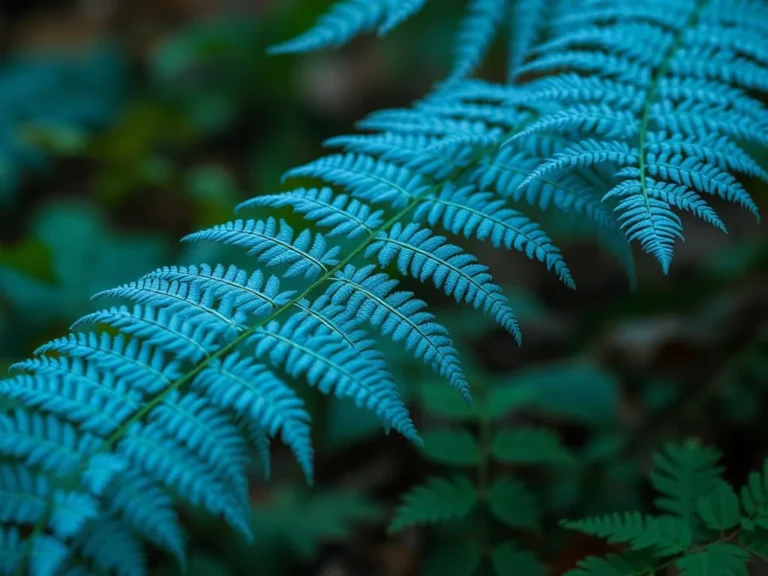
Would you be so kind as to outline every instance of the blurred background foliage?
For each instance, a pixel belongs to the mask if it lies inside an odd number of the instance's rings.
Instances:
[[[342,51],[301,57],[266,57],[265,48],[308,27],[329,2],[276,0],[81,0],[11,3],[2,18],[0,92],[0,369],[33,351],[37,345],[64,332],[71,321],[99,306],[89,296],[164,264],[219,261],[211,246],[184,246],[176,240],[185,233],[230,219],[234,205],[248,196],[277,192],[283,171],[319,155],[324,138],[351,132],[355,120],[375,109],[404,106],[423,95],[448,69],[453,28],[463,4],[458,0],[431,2],[414,20],[385,39],[363,38]],[[457,336],[472,384],[506,397],[505,424],[550,427],[575,456],[575,465],[564,470],[530,470],[504,464],[498,472],[520,476],[534,489],[542,518],[538,534],[524,529],[521,541],[538,552],[548,573],[560,574],[585,555],[605,551],[598,542],[558,530],[557,519],[641,507],[648,499],[645,477],[653,450],[666,440],[694,437],[723,449],[731,481],[738,483],[766,456],[768,377],[768,229],[725,205],[719,207],[732,233],[725,239],[692,219],[672,272],[665,278],[645,258],[637,258],[637,288],[632,292],[621,265],[596,251],[595,241],[574,222],[536,216],[561,245],[580,289],[571,293],[520,254],[482,254],[508,292],[521,320],[525,341],[522,348],[477,315],[460,312],[435,293],[432,299],[441,321]],[[240,542],[215,520],[184,511],[192,549],[189,574],[416,575],[432,534],[418,529],[387,537],[386,526],[402,493],[432,472],[434,463],[400,437],[385,436],[373,418],[345,403],[299,388],[312,408],[318,461],[318,485],[309,490],[282,448],[275,446],[270,481],[255,473],[252,492],[255,545]],[[422,430],[444,419],[472,425],[464,405],[417,362],[412,363],[382,342]],[[503,49],[489,58],[482,75],[500,81],[504,76]],[[172,563],[158,555],[156,574],[174,574]],[[766,190],[754,190],[765,213]]]

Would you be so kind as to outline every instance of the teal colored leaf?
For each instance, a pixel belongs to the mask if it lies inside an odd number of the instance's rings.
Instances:
[[[427,458],[436,462],[443,464],[457,466],[476,466],[480,460],[480,451],[475,437],[466,430],[455,430],[445,429],[424,433],[422,450]]]
[[[523,483],[507,478],[499,478],[490,488],[488,492],[488,503],[490,511],[499,521],[513,528],[530,529],[535,530],[539,528],[540,514],[536,498]]]
[[[478,567],[482,556],[479,547],[472,541],[463,540],[455,542],[442,542],[431,549],[424,563],[422,572],[424,576],[472,576]]]
[[[478,496],[476,489],[465,477],[455,476],[451,478],[432,477],[421,485],[416,486],[403,496],[403,502],[397,510],[389,528],[389,532],[395,532],[412,525],[431,523],[464,518],[477,502]]]
[[[503,430],[497,433],[492,442],[492,455],[504,463],[517,464],[544,464],[567,465],[574,463],[573,456],[564,448],[555,434],[548,429],[525,428],[514,430]]]
[[[697,511],[707,527],[711,529],[723,531],[732,528],[738,524],[740,519],[740,512],[739,499],[731,486],[727,483],[721,480],[716,483],[714,488],[706,496],[699,498],[697,506]]]
[[[676,561],[675,566],[680,569],[680,576],[750,576],[747,565],[750,553],[732,544],[724,543],[714,543],[703,549],[687,555]]]
[[[494,568],[498,576],[505,576],[513,574],[518,574],[528,576],[546,576],[547,570],[544,565],[540,563],[532,553],[519,547],[516,543],[508,542],[494,548],[491,553],[491,557]]]

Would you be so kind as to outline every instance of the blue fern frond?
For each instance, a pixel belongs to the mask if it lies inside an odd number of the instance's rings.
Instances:
[[[84,558],[90,561],[93,566],[102,572],[113,573],[122,576],[140,576],[147,572],[147,564],[144,550],[140,540],[130,526],[118,518],[103,514],[82,531],[73,541],[73,545]]]
[[[126,340],[122,335],[113,336],[107,333],[96,334],[92,333],[77,333],[53,340],[37,349],[36,355],[52,352],[62,355],[88,360],[96,367],[110,372],[124,383],[145,394],[155,394],[166,387],[174,380],[180,376],[180,363],[170,360],[161,352],[137,339]],[[14,365],[18,369],[23,369],[28,365],[25,361]]]
[[[335,257],[340,249],[336,247],[328,248],[324,237],[319,233],[314,235],[308,230],[304,230],[294,240],[292,228],[283,220],[278,221],[271,217],[264,221],[238,220],[185,236],[182,240],[187,242],[210,241],[247,248],[249,255],[256,257],[258,261],[268,266],[291,265],[283,275],[287,278],[299,276],[309,279],[316,277],[339,262]]]
[[[420,11],[425,5],[427,0],[388,0],[387,5],[387,13],[383,22],[379,25],[378,29],[379,35],[384,35],[388,33],[398,26],[403,22]]]
[[[466,14],[460,24],[454,43],[455,48],[454,61],[448,80],[453,81],[467,76],[473,72],[485,55],[500,25],[507,8],[507,0],[470,0]]]
[[[267,356],[274,366],[285,369],[294,377],[304,376],[311,385],[316,387],[324,393],[353,399],[358,406],[371,409],[388,425],[412,439],[416,438],[415,428],[396,388],[387,377],[381,378],[382,368],[380,364],[370,362],[353,347],[348,346],[336,333],[329,330],[318,321],[300,313],[289,318],[282,326],[275,321],[269,323],[264,329],[257,332],[250,341],[255,347],[257,358]]]
[[[249,540],[253,538],[250,527],[250,508],[247,501],[247,494],[233,494],[231,479],[224,479],[210,469],[186,447],[168,437],[162,427],[158,423],[142,424],[137,423],[128,430],[118,445],[118,450],[146,475],[183,497],[195,506],[201,506],[212,513],[223,516],[227,522]]]
[[[675,240],[683,238],[682,231],[682,224],[678,216],[674,214],[669,203],[663,200],[648,196],[644,196],[642,187],[633,179],[622,183],[606,194],[610,196],[616,196],[622,198],[615,209],[620,212],[619,219],[621,225],[630,241],[638,241],[644,250],[656,257],[666,274],[673,258]]]
[[[584,168],[606,163],[618,166],[625,166],[637,163],[638,159],[637,151],[622,142],[603,142],[592,139],[588,139],[568,147],[564,150],[555,154],[552,159],[544,163],[537,168],[519,184],[518,188],[523,188],[531,183],[536,181],[551,173],[578,168]]]
[[[258,196],[239,205],[238,210],[254,207],[266,207],[279,208],[285,206],[291,206],[295,212],[300,213],[308,220],[313,221],[319,226],[332,228],[325,235],[329,237],[342,236],[353,238],[371,232],[383,223],[381,210],[374,211],[367,205],[345,195],[335,195],[331,189],[326,187],[321,189],[299,189],[285,193],[273,195]]]
[[[232,411],[246,421],[264,429],[272,438],[280,434],[283,442],[293,451],[307,478],[312,479],[313,452],[310,434],[309,417],[303,402],[292,388],[281,380],[266,367],[236,353],[232,353],[221,360],[216,360],[205,368],[194,380],[194,388],[202,393],[221,409]]]
[[[293,39],[271,47],[268,53],[275,54],[309,52],[327,48],[334,48],[342,46],[360,34],[373,31],[385,16],[393,0],[338,0],[330,9],[319,17],[315,25],[310,29]]]
[[[126,306],[114,307],[89,314],[80,319],[70,327],[74,329],[89,324],[103,324],[111,326],[125,334],[141,338],[148,344],[162,351],[176,355],[179,359],[197,362],[215,350],[218,346],[219,333],[203,324],[195,324],[188,321],[191,315],[180,313],[174,314],[172,310],[137,304],[131,308]]]
[[[440,222],[446,230],[463,237],[490,241],[494,246],[521,251],[529,258],[545,263],[548,269],[553,269],[567,286],[575,288],[570,272],[559,251],[538,225],[522,214],[507,207],[506,203],[489,193],[476,191],[472,186],[456,189],[451,185],[446,185],[441,191],[439,195],[428,198],[419,207],[413,217],[418,220],[424,218],[433,226]]]
[[[381,266],[386,267],[395,260],[400,274],[413,277],[423,282],[431,279],[437,288],[444,290],[448,296],[453,296],[457,302],[466,302],[488,314],[521,342],[521,336],[518,323],[501,290],[492,280],[487,268],[477,262],[475,257],[464,252],[460,247],[448,244],[443,236],[436,236],[428,229],[413,224],[403,227],[396,223],[388,233],[381,233],[366,251],[366,256],[376,255]]]
[[[610,4],[594,3],[582,10],[564,11],[554,20],[552,38],[535,49],[533,58],[521,67],[521,71],[546,75],[527,84],[529,98],[542,98],[563,104],[564,108],[546,113],[513,138],[517,141],[555,130],[569,139],[591,137],[587,151],[584,141],[556,151],[527,177],[529,182],[571,167],[590,168],[598,163],[621,169],[619,178],[630,176],[635,179],[621,182],[606,198],[621,198],[619,209],[626,233],[659,258],[665,272],[670,264],[674,238],[682,238],[680,225],[668,212],[673,207],[690,212],[721,229],[726,229],[714,210],[705,204],[702,194],[739,204],[759,218],[756,204],[731,171],[763,179],[767,172],[739,146],[740,141],[767,147],[768,112],[757,96],[768,91],[767,50],[751,10],[765,10],[752,4],[726,0],[635,3],[623,0]]]
[[[281,290],[279,279],[272,274],[268,277],[259,270],[249,274],[248,272],[235,266],[226,267],[219,265],[212,267],[206,264],[196,266],[174,266],[161,268],[145,276],[144,280],[162,281],[184,285],[188,285],[200,294],[207,294],[209,298],[227,301],[229,310],[258,317],[265,316],[278,307],[288,305],[296,292]],[[171,307],[175,303],[170,300],[164,303]],[[194,293],[191,288],[188,293]]]
[[[346,188],[352,196],[372,202],[389,203],[396,207],[402,207],[412,198],[424,192],[429,186],[422,176],[398,165],[362,155],[347,154],[328,156],[286,172],[284,178],[307,177],[318,178]]]
[[[517,0],[512,3],[512,7],[507,17],[512,29],[510,34],[508,67],[507,78],[510,83],[518,79],[518,70],[540,38],[542,33],[546,26],[545,21],[550,12],[551,0]]]
[[[413,297],[412,293],[395,291],[398,282],[382,273],[374,273],[374,266],[365,266],[359,270],[348,264],[343,270],[336,273],[334,283],[327,293],[333,303],[344,305],[349,312],[369,322],[385,336],[389,336],[396,342],[401,342],[418,359],[423,361],[448,380],[466,401],[470,401],[470,392],[457,354],[445,328],[435,322],[432,314],[423,311],[425,303]]]

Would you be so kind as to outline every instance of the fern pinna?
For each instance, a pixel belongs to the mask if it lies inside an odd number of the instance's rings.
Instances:
[[[565,576],[624,576],[631,574],[654,576],[668,566],[675,566],[683,576],[729,575],[734,576],[747,576],[750,557],[765,560],[768,547],[768,460],[762,472],[752,472],[738,494],[722,477],[723,470],[718,464],[720,453],[712,448],[690,443],[667,445],[654,456],[655,469],[650,476],[652,486],[659,495],[655,503],[661,514],[656,516],[632,512],[618,513],[562,523],[566,528],[606,539],[609,543],[627,546],[627,552],[587,558]]]
[[[278,437],[289,446],[310,481],[314,470],[309,418],[289,379],[301,378],[324,393],[351,399],[415,442],[420,439],[369,331],[389,337],[436,371],[466,400],[471,394],[450,336],[414,294],[397,288],[399,275],[430,283],[450,296],[485,312],[520,340],[516,318],[485,266],[442,234],[485,240],[499,248],[519,251],[549,268],[570,288],[576,285],[558,249],[538,225],[512,206],[520,202],[570,212],[592,224],[598,237],[632,269],[627,240],[637,240],[667,268],[682,224],[671,208],[687,210],[717,225],[721,222],[700,195],[711,194],[755,210],[753,202],[731,172],[765,178],[766,174],[736,142],[765,144],[766,109],[753,96],[766,90],[765,7],[752,0],[617,2],[589,0],[549,3],[473,0],[459,36],[458,59],[452,80],[410,109],[376,112],[359,125],[366,133],[335,138],[327,143],[342,150],[290,171],[286,176],[309,186],[248,201],[240,208],[253,216],[192,234],[186,240],[218,242],[246,249],[260,267],[251,271],[221,264],[161,268],[132,283],[100,294],[124,300],[76,322],[70,335],[41,346],[34,358],[16,364],[16,375],[0,382],[0,393],[18,405],[0,416],[1,489],[0,572],[23,574],[146,574],[145,540],[185,562],[184,539],[173,505],[175,497],[226,519],[236,529],[250,537],[246,473],[251,445],[266,459],[269,439]],[[512,74],[515,86],[464,80],[487,47],[488,35],[510,12],[526,15],[529,37],[515,36],[525,50]],[[349,0],[338,3],[321,43],[308,43],[307,50],[342,42],[363,29],[395,26],[425,2]],[[311,228],[296,233],[277,213],[288,208],[304,216]],[[665,50],[645,50],[658,42]]]
[[[453,422],[424,432],[422,452],[427,459],[442,466],[461,470],[429,478],[423,483],[412,487],[403,497],[390,525],[390,532],[397,532],[412,526],[424,524],[438,524],[447,531],[428,552],[422,573],[428,575],[468,576],[485,572],[480,571],[482,565],[487,562],[498,576],[519,573],[529,576],[544,576],[548,571],[533,553],[513,540],[498,536],[504,532],[499,527],[525,532],[541,530],[540,511],[535,493],[524,483],[506,473],[495,471],[496,464],[508,466],[550,465],[567,470],[574,457],[563,447],[555,434],[543,428],[510,428],[499,424],[505,415],[526,402],[526,396],[515,383],[487,388],[478,384],[472,409],[457,407],[429,383],[420,390],[426,411]],[[465,471],[473,469],[475,473],[468,477]],[[468,423],[472,428],[459,426]]]

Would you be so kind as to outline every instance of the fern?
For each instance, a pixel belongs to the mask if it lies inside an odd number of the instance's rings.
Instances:
[[[498,32],[506,21],[513,24],[510,34],[510,77],[514,78],[517,70],[544,29],[545,15],[549,13],[544,2],[537,0],[467,0],[466,10],[455,35],[453,61],[447,81],[461,80],[474,72],[482,62]],[[383,37],[420,11],[428,0],[338,0],[325,12],[319,16],[314,26],[292,39],[271,47],[270,52],[274,54],[299,53],[341,47],[360,35],[374,32]]]
[[[757,205],[731,172],[763,176],[763,170],[739,147],[738,142],[766,144],[764,130],[767,113],[755,94],[766,91],[767,61],[755,35],[761,30],[752,13],[757,4],[716,0],[694,0],[669,3],[595,2],[579,13],[564,12],[553,22],[553,39],[538,46],[532,59],[520,68],[521,73],[546,75],[525,85],[530,98],[543,97],[562,103],[559,108],[540,117],[512,139],[515,143],[546,131],[566,135],[571,144],[542,164],[521,183],[522,188],[548,175],[584,167],[605,166],[614,171],[615,185],[603,198],[617,201],[618,219],[629,240],[636,241],[659,261],[665,273],[670,269],[675,242],[683,238],[682,223],[672,208],[688,211],[725,231],[725,227],[705,200],[706,195],[739,204],[757,216]],[[713,153],[711,143],[715,140],[734,152],[728,155]],[[650,44],[661,48],[650,51],[643,49]]]
[[[477,470],[476,481],[472,481],[463,473],[432,477],[410,489],[403,497],[389,528],[390,532],[397,532],[414,525],[436,524],[457,525],[469,537],[457,543],[440,538],[439,545],[430,550],[424,563],[424,574],[439,574],[447,570],[452,574],[474,574],[485,554],[499,576],[521,569],[532,575],[544,575],[545,569],[532,552],[522,548],[515,541],[490,539],[492,518],[503,526],[520,531],[538,531],[540,527],[540,510],[536,497],[527,485],[505,473],[491,479],[491,461],[529,465],[533,464],[568,465],[573,464],[573,458],[554,435],[543,430],[524,428],[511,430],[503,427],[500,422],[510,409],[524,401],[517,386],[505,386],[478,390],[472,410],[453,408],[450,399],[437,394],[437,389],[428,386],[421,391],[426,409],[452,420],[460,420],[477,426],[477,434],[464,427],[439,427],[424,433],[422,452],[425,458],[445,467]]]
[[[760,549],[768,535],[755,519],[761,517],[766,500],[765,484],[768,461],[764,473],[752,472],[739,498],[731,486],[721,478],[723,470],[718,464],[720,454],[714,449],[693,444],[678,445],[670,444],[654,456],[657,467],[651,474],[651,483],[660,496],[655,503],[663,515],[646,517],[638,512],[618,513],[575,521],[563,521],[562,525],[569,529],[604,538],[610,543],[626,544],[631,551],[625,556],[610,555],[604,558],[590,557],[580,563],[578,568],[569,572],[568,576],[607,576],[635,574],[655,574],[665,566],[674,565],[683,574],[690,576],[740,576],[748,574],[748,561],[752,555],[763,559]]]
[[[745,0],[609,3],[593,0],[558,2],[536,48],[526,41],[515,87],[459,79],[477,67],[507,7],[503,1],[477,1],[462,25],[453,80],[411,108],[374,113],[358,125],[365,133],[331,139],[327,144],[344,150],[289,171],[285,178],[311,180],[315,184],[249,201],[239,207],[253,215],[188,235],[186,241],[219,243],[243,250],[253,258],[254,270],[208,264],[163,268],[99,296],[131,301],[131,307],[115,301],[75,323],[70,334],[39,347],[34,358],[16,364],[16,375],[0,381],[0,393],[21,405],[2,414],[3,500],[0,552],[5,572],[44,574],[100,572],[123,569],[143,575],[140,540],[155,544],[184,563],[182,532],[171,503],[174,496],[219,516],[250,539],[244,468],[253,449],[266,461],[268,439],[279,437],[290,447],[308,480],[314,475],[308,413],[290,383],[298,378],[327,395],[350,399],[414,442],[421,442],[372,332],[389,337],[469,401],[470,388],[451,337],[418,296],[399,287],[399,276],[408,276],[486,313],[519,339],[518,320],[485,266],[434,228],[520,253],[555,273],[568,288],[576,285],[553,239],[522,210],[528,206],[570,213],[591,226],[599,240],[632,269],[628,241],[637,241],[668,270],[683,224],[672,208],[687,210],[717,226],[722,224],[704,198],[712,195],[755,211],[755,204],[732,172],[763,178],[766,172],[740,148],[739,142],[765,145],[766,112],[754,94],[765,91],[765,52],[759,37],[767,31],[759,4]],[[726,520],[718,512],[731,496],[701,506],[698,499],[719,485],[709,455],[684,450],[662,455],[654,483],[662,495],[658,506],[689,527],[694,540]],[[489,458],[517,464],[563,464],[571,460],[550,432],[533,429],[496,432],[499,439],[444,433],[441,447],[426,437],[425,454],[483,467]],[[313,31],[277,51],[300,51],[341,44],[363,30],[390,29],[419,9],[424,2],[339,1]],[[503,522],[511,520],[498,501],[514,497],[526,513],[517,524],[531,526],[535,516],[520,484],[489,484],[477,496]],[[703,564],[737,570],[739,557],[725,541],[697,552],[680,567],[692,574]],[[527,555],[513,545],[501,543],[490,554],[499,572]],[[296,232],[273,211],[291,207],[312,225]],[[614,558],[585,566],[595,574],[618,572],[625,561]],[[753,487],[749,520],[759,528],[762,495]],[[481,549],[466,545],[468,571],[482,558]],[[651,38],[665,48],[657,53],[643,50]],[[496,419],[481,411],[485,427]]]

